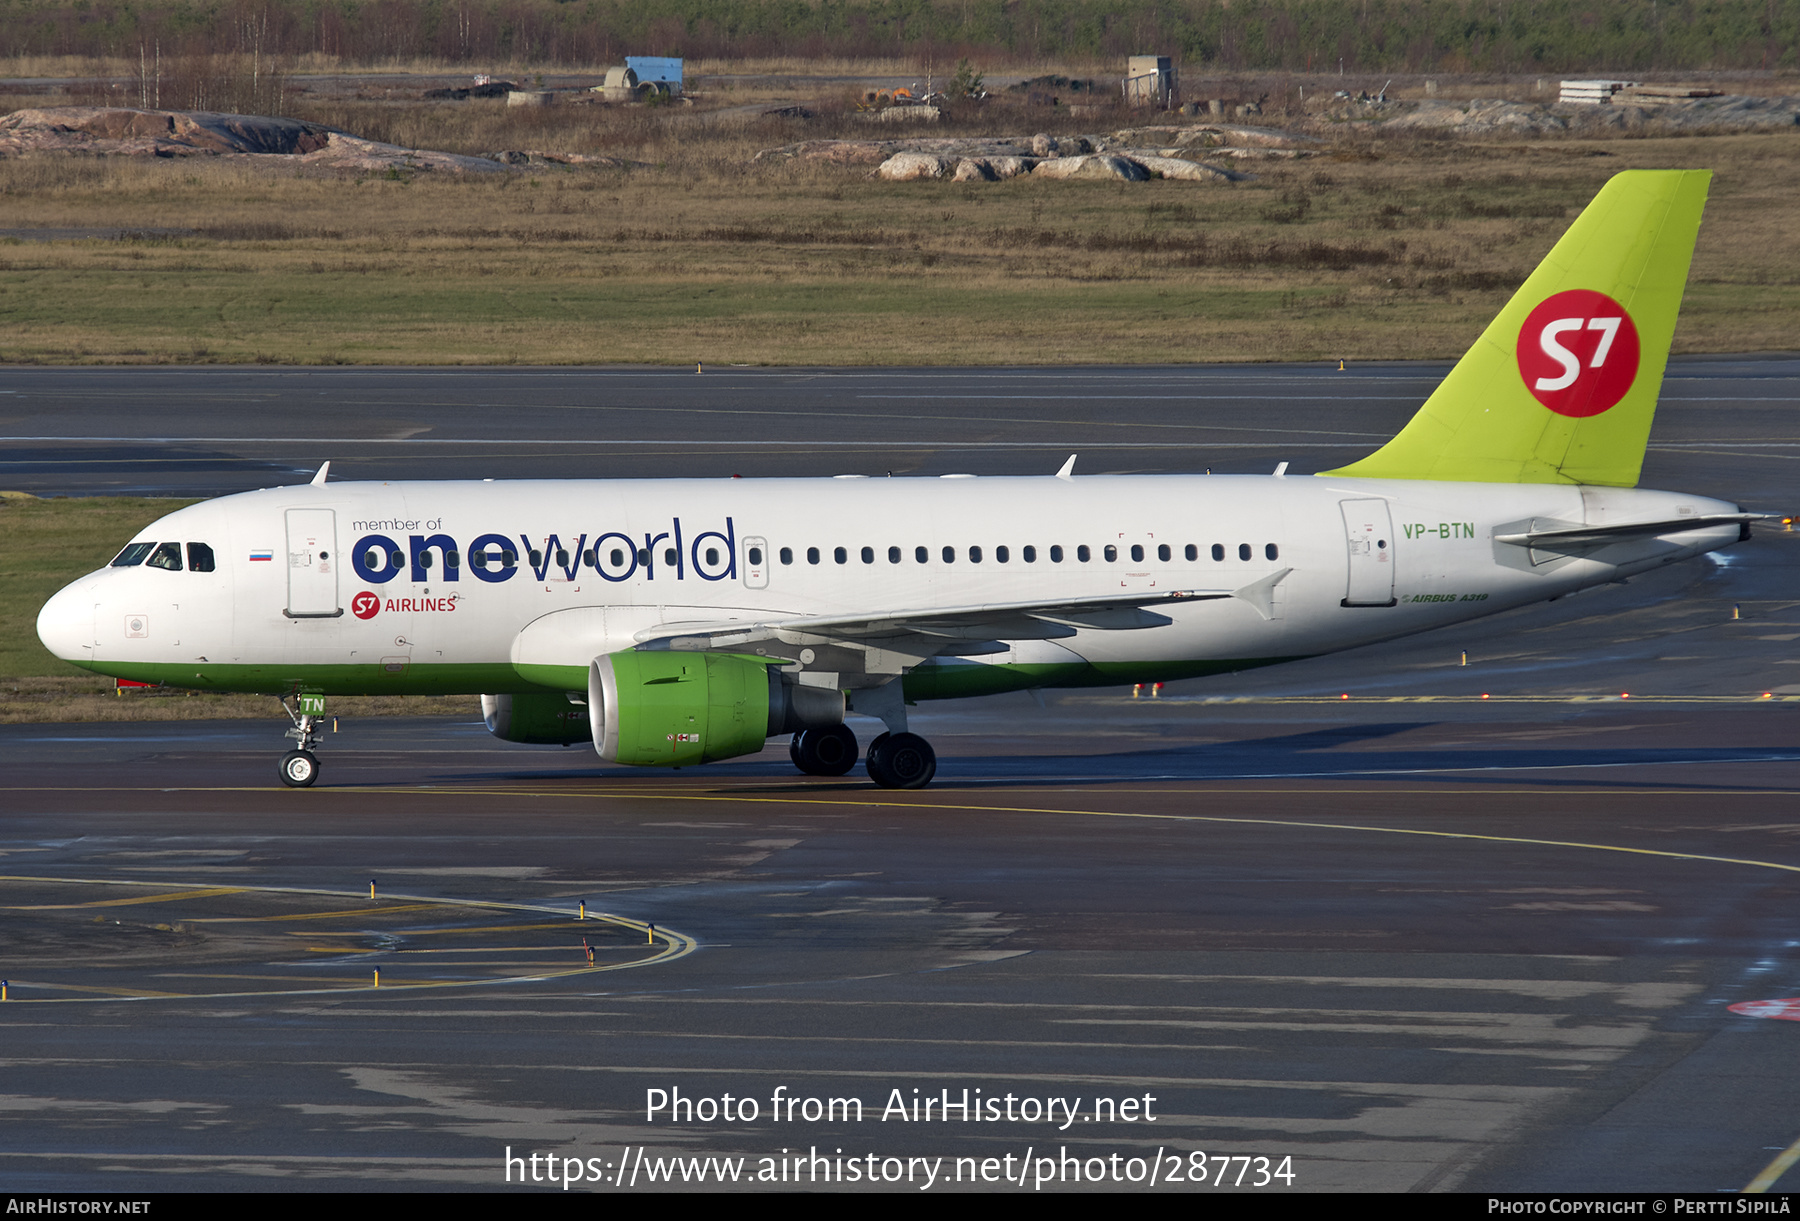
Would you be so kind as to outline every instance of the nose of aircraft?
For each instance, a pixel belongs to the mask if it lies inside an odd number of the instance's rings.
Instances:
[[[80,665],[87,665],[92,661],[94,596],[88,587],[90,582],[84,579],[68,586],[50,598],[39,612],[36,625],[38,636],[46,648],[58,658]]]

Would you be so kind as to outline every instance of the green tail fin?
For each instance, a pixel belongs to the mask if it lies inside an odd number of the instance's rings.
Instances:
[[[1639,475],[1711,175],[1709,171],[1627,171],[1611,179],[1403,430],[1371,456],[1325,475],[1400,479],[1635,486]]]

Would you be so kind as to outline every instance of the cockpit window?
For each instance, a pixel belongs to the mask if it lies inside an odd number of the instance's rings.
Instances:
[[[187,545],[188,568],[195,572],[211,572],[215,570],[215,561],[213,549],[209,545],[190,541]]]
[[[154,542],[134,542],[126,546],[112,562],[110,566],[121,567],[129,567],[141,564],[156,545]]]
[[[159,568],[174,571],[181,571],[183,567],[180,544],[176,542],[168,542],[157,545],[147,562],[148,567]]]

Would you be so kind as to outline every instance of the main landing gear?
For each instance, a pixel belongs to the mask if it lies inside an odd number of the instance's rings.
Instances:
[[[926,740],[912,733],[882,733],[869,744],[865,767],[870,778],[880,787],[896,789],[915,789],[925,787],[935,777],[936,765],[935,752]],[[840,724],[831,727],[805,729],[795,734],[790,743],[790,757],[799,770],[809,775],[840,776],[847,774],[857,762],[858,746],[854,733],[847,726]]]
[[[282,755],[279,766],[280,779],[286,785],[292,787],[307,787],[313,785],[318,777],[320,765],[312,749],[318,746],[322,733],[319,726],[323,716],[301,710],[301,701],[298,697],[291,708],[286,698],[282,698],[282,706],[293,724],[285,736],[295,741],[297,748]]]
[[[828,727],[804,729],[794,734],[790,744],[790,757],[797,768],[808,775],[840,776],[848,773],[856,764],[858,757],[858,745],[854,732],[842,723]]]
[[[898,789],[916,789],[926,787],[935,776],[936,766],[935,752],[925,739],[909,732],[881,734],[869,744],[865,767],[871,779],[880,787]]]

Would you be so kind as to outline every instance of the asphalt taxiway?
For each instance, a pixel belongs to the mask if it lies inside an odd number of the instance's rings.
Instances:
[[[748,1158],[741,1187],[794,1153],[860,1159],[919,1191],[922,1158],[945,1157],[931,1190],[1069,1188],[1131,1188],[1130,1171],[1226,1172],[1246,1188],[1287,1162],[1293,1190],[1737,1190],[1794,1185],[1798,1025],[1768,1003],[1798,996],[1800,536],[1770,531],[1723,554],[1617,587],[1350,654],[1147,692],[1045,693],[919,707],[915,725],[941,753],[937,784],[909,794],[793,774],[782,752],[665,776],[493,741],[475,719],[348,721],[325,742],[321,786],[294,792],[274,784],[278,721],[0,727],[0,975],[6,979],[0,1166],[10,1190],[506,1188],[508,1155],[578,1157],[584,1187],[664,1190],[679,1158]],[[785,473],[1051,470],[1075,447],[1105,470],[1327,465],[1353,455],[1316,437],[1380,435],[1402,422],[1434,371],[1217,370],[778,372],[504,371],[323,371],[373,400],[308,424],[304,444],[255,440],[262,392],[300,421],[296,370],[0,371],[2,487],[180,493],[281,483],[319,457],[350,476]],[[1789,509],[1800,363],[1683,363],[1662,414],[1645,482]],[[647,1116],[646,1101],[678,1090],[691,1099],[755,1099],[755,1118]],[[967,1091],[1015,1112],[986,1123],[892,1109]],[[632,387],[625,412],[556,406],[552,390],[579,380]],[[772,1119],[775,1098],[860,1100],[856,1118]],[[558,418],[588,446],[520,452]],[[398,437],[402,419],[457,433],[444,447]],[[624,447],[653,423],[693,446]],[[1030,401],[980,397],[1024,383]],[[1273,431],[1230,449],[1231,429]]]

